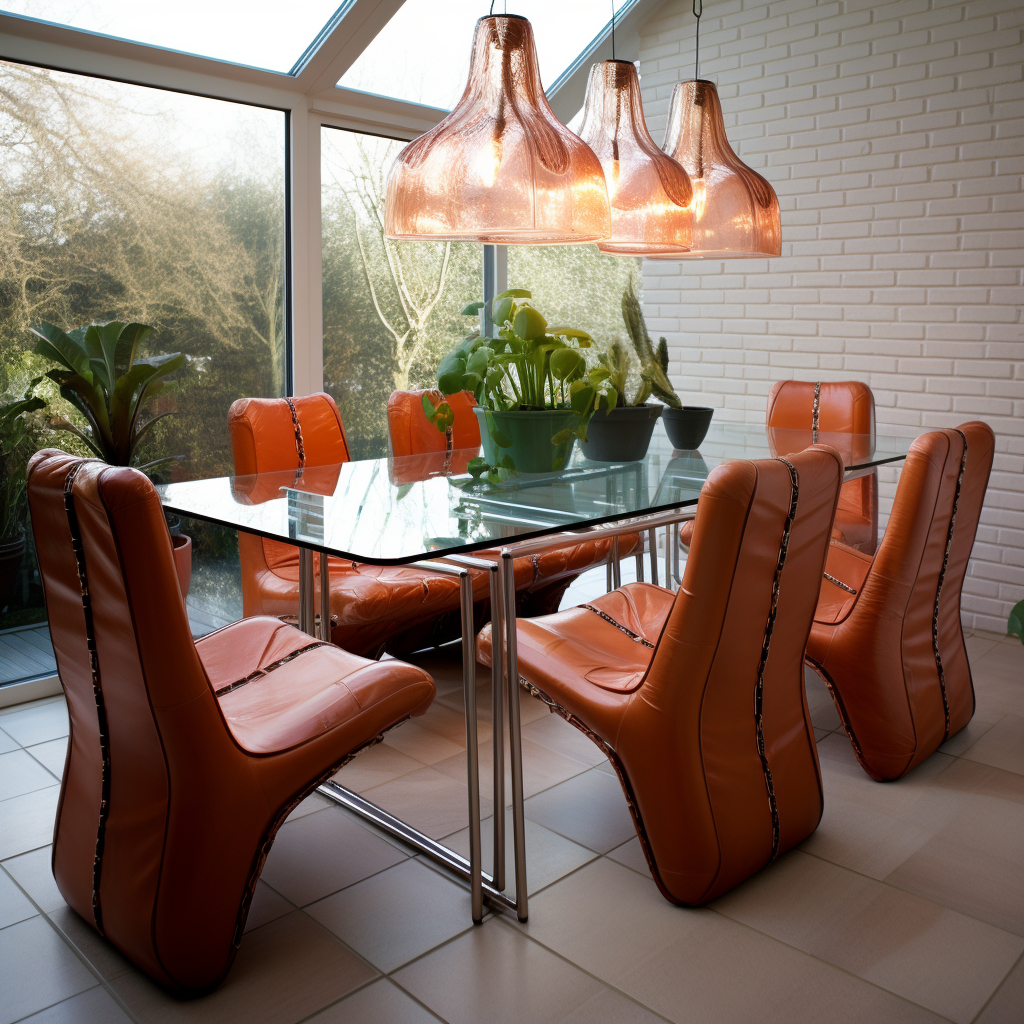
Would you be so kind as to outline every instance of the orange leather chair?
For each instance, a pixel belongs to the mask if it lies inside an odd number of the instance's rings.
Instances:
[[[775,382],[769,393],[766,414],[770,452],[777,456],[800,450],[818,440],[818,433],[855,435],[848,450],[840,450],[847,464],[871,453],[851,448],[853,443],[864,448],[863,436],[873,438],[875,427],[875,408],[873,394],[868,386],[856,381],[834,382],[810,382],[787,380]],[[843,484],[832,537],[869,554],[874,554],[878,540],[878,485],[877,470]],[[689,548],[693,531],[692,522],[681,526],[681,542]],[[838,443],[836,437],[829,437],[829,443]]]
[[[47,449],[34,455],[28,467],[28,494],[55,655],[70,714],[70,741],[55,825],[52,867],[59,890],[74,910],[152,979],[181,994],[197,994],[218,984],[229,969],[240,941],[254,888],[280,823],[297,803],[355,754],[402,720],[425,711],[436,691],[429,675],[399,661],[368,662],[268,617],[242,620],[193,643],[175,571],[171,543],[156,490],[143,474]]]
[[[333,557],[329,559],[333,642],[359,654],[377,657],[385,649],[396,655],[460,636],[459,580],[403,566],[375,566]],[[321,393],[303,397],[279,399],[239,399],[230,407],[228,415],[236,476],[293,469],[301,487],[320,493],[331,493],[337,481],[337,466],[351,458],[340,414],[331,396]],[[239,533],[244,615],[296,616],[298,609],[299,549],[282,542]],[[487,597],[489,582],[482,571],[473,575],[475,592],[481,601]],[[247,500],[258,501],[278,496],[278,479],[262,494],[255,488]],[[319,571],[315,584],[319,594]]]
[[[465,467],[452,459],[467,462],[465,449],[478,453],[481,442],[478,422],[472,410],[477,403],[469,391],[445,398],[455,416],[452,426],[443,434],[428,420],[423,410],[422,397],[427,393],[436,407],[443,397],[437,390],[393,391],[388,402],[389,445],[392,457],[404,459],[392,472],[395,482],[406,482],[424,469],[411,456],[425,456],[432,453],[446,453],[445,471],[465,471]],[[517,594],[518,613],[527,616],[550,613],[556,610],[566,589],[581,572],[609,561],[612,545],[610,539],[589,539],[572,546],[555,548],[527,557],[516,558],[513,565]],[[639,533],[619,537],[619,556],[624,557],[633,553],[642,542]],[[495,557],[497,550],[476,553],[482,557]],[[434,461],[430,468],[433,473],[440,468]],[[400,481],[395,472],[403,473]]]
[[[902,470],[888,525],[874,558],[844,544],[832,544],[816,613],[807,649],[807,661],[827,682],[863,769],[876,780],[898,779],[969,722],[974,712],[974,692],[960,618],[961,590],[978,525],[993,458],[994,436],[987,424],[974,422],[921,435],[913,444]]]
[[[814,446],[786,460],[730,461],[714,469],[703,486],[697,509],[694,544],[678,594],[647,583],[630,584],[575,609],[518,623],[518,667],[524,686],[591,738],[607,754],[618,773],[653,877],[667,900],[684,905],[701,905],[739,884],[816,829],[823,806],[820,772],[803,682],[803,659],[843,475],[842,457],[829,446]],[[481,633],[481,659],[492,657],[490,627]]]

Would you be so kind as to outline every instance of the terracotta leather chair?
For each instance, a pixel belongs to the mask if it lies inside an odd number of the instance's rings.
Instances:
[[[870,453],[852,450],[852,444],[864,445],[861,436],[873,437],[875,428],[875,407],[873,395],[868,385],[855,381],[835,382],[810,382],[787,380],[774,383],[768,397],[766,416],[770,450],[776,456],[804,449],[808,443],[818,441],[817,433],[857,435],[849,449],[840,448],[847,465],[856,457],[863,457]],[[869,554],[874,554],[878,539],[878,485],[877,470],[843,484],[832,537]],[[693,529],[692,522],[681,527],[681,542],[689,548]],[[837,443],[836,437],[828,437],[829,443]]]
[[[987,424],[972,421],[957,428],[930,432],[915,440],[902,470],[888,525],[874,558],[846,545],[832,544],[825,569],[836,582],[824,580],[807,649],[807,661],[827,682],[861,765],[876,780],[898,779],[932,753],[943,741],[964,727],[974,714],[974,692],[960,619],[961,590],[978,525],[993,458],[994,436]]]
[[[430,453],[444,453],[452,459],[466,461],[464,450],[469,449],[477,453],[481,444],[478,421],[472,410],[476,403],[471,392],[461,392],[446,399],[454,414],[454,423],[445,434],[427,419],[422,407],[422,395],[428,394],[435,405],[443,399],[438,391],[393,391],[388,402],[389,445],[392,457],[404,459],[397,470],[410,476],[422,471],[416,460],[405,460],[409,456],[424,456]],[[609,539],[590,539],[569,547],[554,548],[529,557],[515,558],[514,566],[519,614],[526,616],[549,613],[556,610],[566,589],[581,572],[608,562],[612,546]],[[632,554],[642,542],[639,534],[629,534],[619,538],[619,558]],[[464,466],[446,459],[439,468],[435,460],[431,464],[431,474],[441,468],[453,472],[464,471]],[[496,551],[479,552],[484,558]],[[411,482],[404,477],[394,482]]]
[[[329,560],[333,642],[349,650],[376,658],[385,649],[396,655],[460,636],[459,590],[458,579],[400,566],[375,566],[333,557]],[[301,486],[318,493],[331,493],[337,481],[337,466],[350,458],[341,416],[331,396],[323,393],[286,399],[241,399],[232,404],[227,415],[237,476],[293,469]],[[297,616],[299,550],[291,545],[242,533],[239,537],[244,615]],[[483,572],[474,574],[474,588],[482,601],[487,596],[489,584]],[[279,481],[275,480],[263,495],[254,491],[249,500],[258,501],[278,496]],[[319,594],[319,572],[315,584]]]
[[[60,892],[75,911],[152,979],[178,993],[195,994],[215,986],[228,971],[239,943],[257,879],[280,824],[294,806],[353,755],[400,721],[426,710],[436,691],[429,675],[400,661],[368,662],[267,617],[242,620],[193,643],[177,580],[170,540],[157,493],[142,473],[48,450],[35,454],[28,468],[29,501],[54,650],[70,716],[70,741],[55,825],[52,867]]]
[[[803,682],[803,660],[843,474],[842,458],[832,447],[815,446],[786,460],[731,461],[714,468],[703,487],[697,509],[694,544],[678,594],[650,584],[630,584],[580,607],[518,624],[518,665],[522,681],[534,694],[595,741],[616,768],[653,876],[666,899],[678,904],[700,905],[732,888],[815,831],[823,806],[820,772]],[[491,658],[490,628],[481,633],[481,659]]]

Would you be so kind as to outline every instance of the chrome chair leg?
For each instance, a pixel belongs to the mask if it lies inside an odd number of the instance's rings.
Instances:
[[[330,582],[329,577],[329,556],[323,552],[319,552],[320,588],[319,638],[326,642],[331,642]]]
[[[611,565],[612,571],[612,589],[618,589],[621,585],[621,568],[619,550],[619,539],[617,535],[612,537],[612,547],[611,551],[612,557]]]
[[[299,547],[299,617],[298,626],[304,632],[312,636],[316,636],[315,580],[313,565],[314,552],[310,549],[305,547]]]
[[[496,890],[503,891],[505,887],[505,835],[504,728],[504,639],[501,627],[504,617],[502,610],[503,598],[498,564],[494,564],[489,571],[492,618],[492,664],[491,673],[492,695],[493,777],[493,801],[494,809],[493,832],[494,853],[493,862],[493,883]]]
[[[463,570],[460,580],[460,592],[462,635],[463,675],[466,726],[470,861],[471,873],[470,877],[472,918],[475,923],[482,921],[483,909],[481,863],[481,836],[477,723],[475,667],[476,663],[476,637],[473,610],[473,591],[472,578],[468,570]]]
[[[656,530],[650,528],[647,532],[651,573],[651,581],[656,587],[659,583],[657,557],[657,537]]]

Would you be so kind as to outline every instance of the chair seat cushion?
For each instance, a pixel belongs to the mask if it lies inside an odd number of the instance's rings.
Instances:
[[[651,584],[634,582],[590,602],[555,614],[517,622],[518,637],[517,648],[520,673],[561,704],[574,712],[580,708],[579,699],[585,699],[597,689],[618,694],[629,694],[640,685],[675,597],[671,591]],[[486,663],[490,663],[491,651],[490,625],[480,633],[480,658]]]
[[[827,578],[823,579],[819,598],[813,621],[820,623],[836,623],[845,619],[855,605],[872,563],[872,557],[845,544],[833,541],[829,546],[825,570],[827,574],[857,592],[852,593]]]
[[[425,712],[436,692],[431,677],[420,669],[397,660],[372,661],[319,642],[299,630],[276,619],[261,616],[242,620],[201,638],[195,645],[235,742],[252,754],[269,754],[295,747],[336,729],[354,732],[354,748],[400,719]]]

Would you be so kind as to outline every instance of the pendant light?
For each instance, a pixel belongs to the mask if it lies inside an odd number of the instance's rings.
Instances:
[[[587,89],[581,137],[596,154],[604,170],[611,209],[611,237],[597,244],[601,252],[616,255],[640,256],[661,254],[678,255],[690,249],[692,228],[691,183],[683,167],[659,149],[649,134],[643,114],[639,77],[633,63],[614,59],[614,4],[612,29],[613,59],[595,64],[591,69]]]
[[[493,244],[557,244],[595,242],[608,237],[611,227],[607,190],[600,162],[589,147],[557,120],[546,100],[541,83],[532,27],[523,16],[492,14],[477,21],[467,86],[457,106],[441,123],[402,149],[388,176],[385,209],[385,232],[388,238],[480,241]]]
[[[693,187],[693,238],[690,252],[675,257],[657,256],[651,258],[705,258],[772,257],[781,255],[780,209],[776,192],[764,178],[742,162],[731,148],[726,135],[721,104],[715,84],[698,78],[695,61],[695,80],[678,83],[673,91],[664,150],[686,169]],[[702,0],[694,0],[694,12],[699,22]]]

